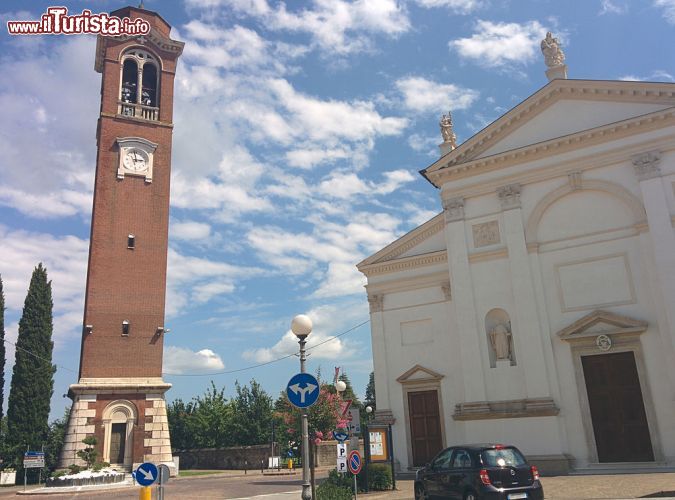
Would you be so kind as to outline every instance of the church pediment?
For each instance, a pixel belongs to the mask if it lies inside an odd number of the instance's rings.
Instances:
[[[417,364],[396,379],[400,384],[427,382],[439,382],[444,376],[432,370]]]
[[[497,159],[500,155],[532,146],[546,144],[556,139],[574,136],[583,132],[584,136],[594,130],[663,111],[675,107],[675,84],[667,83],[573,80],[557,79],[551,82],[455,149],[425,169],[421,173],[435,185],[440,186],[439,175],[442,170],[464,169],[463,165],[483,159]],[[603,130],[608,141],[611,135]]]
[[[446,245],[444,231],[445,223],[443,214],[441,213],[388,245],[376,253],[357,264],[357,268],[363,273],[368,275],[378,271],[382,271],[384,267],[398,263],[406,267],[416,267],[416,261],[420,266],[443,261],[446,250]]]
[[[638,334],[644,332],[647,328],[647,322],[616,314],[611,312],[601,310],[597,310],[581,318],[567,327],[556,333],[562,340],[571,341],[584,339],[601,335],[612,336],[626,334]]]

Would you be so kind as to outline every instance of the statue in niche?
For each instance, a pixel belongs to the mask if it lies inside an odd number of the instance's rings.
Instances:
[[[565,60],[565,56],[561,48],[559,40],[553,37],[551,32],[547,32],[546,37],[541,43],[541,49],[545,59],[545,64],[550,68],[563,65]]]
[[[490,332],[489,336],[495,355],[495,360],[512,360],[511,351],[511,344],[512,334],[510,324],[498,323]]]
[[[453,150],[456,146],[456,135],[454,134],[452,117],[449,111],[447,115],[443,114],[439,123],[442,136],[444,143],[450,143]]]

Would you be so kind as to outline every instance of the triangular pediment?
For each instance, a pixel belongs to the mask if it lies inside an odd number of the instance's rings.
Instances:
[[[430,382],[431,381],[440,381],[444,376],[430,369],[424,367],[418,364],[417,364],[395,379],[400,383]]]
[[[576,338],[581,338],[602,335],[611,335],[625,333],[639,333],[645,331],[648,325],[647,322],[616,314],[608,311],[601,310],[597,310],[581,318],[567,327],[556,333],[562,340],[572,340]]]
[[[406,234],[388,245],[376,253],[357,264],[357,268],[362,272],[369,266],[402,259],[423,255],[427,255],[446,250],[445,236],[443,232],[445,225],[443,212],[441,213]]]
[[[675,83],[575,80],[555,79],[449,153],[438,160],[421,172],[426,178],[435,183],[434,173],[484,158],[492,158],[504,153],[593,130],[662,111],[675,106]]]

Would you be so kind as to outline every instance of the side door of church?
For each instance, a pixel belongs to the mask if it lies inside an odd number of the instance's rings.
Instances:
[[[431,461],[443,447],[441,429],[438,399],[438,394],[436,390],[408,392],[408,403],[413,466],[423,466]]]

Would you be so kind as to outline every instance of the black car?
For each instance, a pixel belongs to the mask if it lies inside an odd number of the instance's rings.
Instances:
[[[543,488],[539,480],[539,474],[536,466],[529,465],[523,455],[516,447],[497,444],[478,444],[472,445],[454,446],[443,450],[428,464],[417,472],[414,488],[416,500],[435,499],[484,500],[511,500],[530,499],[539,500],[544,498]]]

